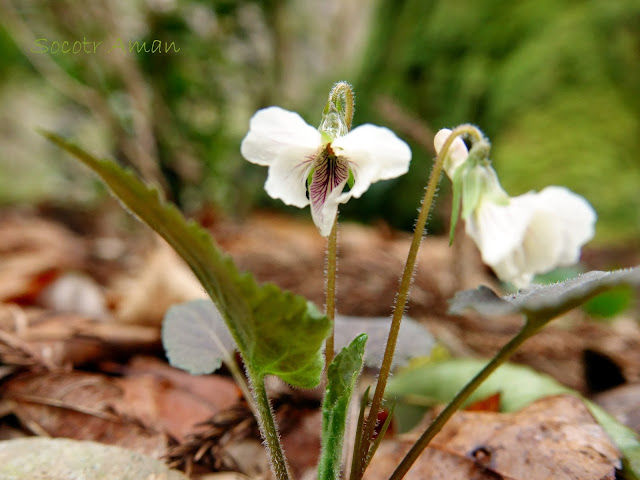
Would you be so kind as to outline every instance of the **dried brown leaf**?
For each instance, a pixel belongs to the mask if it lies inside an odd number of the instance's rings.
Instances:
[[[114,315],[120,322],[135,324],[160,326],[165,313],[172,305],[198,298],[208,298],[203,288],[195,276],[178,256],[165,242],[158,240],[153,250],[145,260],[143,266],[133,275],[115,279],[113,288],[115,297],[117,297],[117,306]]]
[[[269,281],[306,297],[321,306],[324,302],[324,272],[326,244],[311,222],[303,222],[269,212],[259,212],[246,220],[242,225],[220,224],[213,229],[213,234],[221,246],[231,254],[240,269],[251,271],[261,282]],[[411,240],[410,234],[391,232],[387,227],[373,228],[346,222],[339,224],[339,287],[337,293],[338,312],[346,315],[365,316],[385,316],[391,313],[397,288]],[[427,237],[418,257],[415,279],[410,297],[410,312],[415,316],[427,312],[445,313],[447,308],[446,300],[458,289],[475,287],[478,283],[493,284],[486,274],[476,250],[464,251],[465,272],[462,276],[456,270],[455,252],[444,238]]]
[[[636,383],[620,386],[597,395],[592,399],[604,409],[622,423],[630,427],[638,433],[640,433],[640,383]]]
[[[166,432],[179,441],[184,441],[187,436],[197,430],[196,426],[206,421],[222,410],[229,408],[238,402],[240,395],[239,390],[231,379],[220,375],[194,376],[174,368],[159,360],[148,357],[139,357],[133,360],[132,365],[126,372],[126,377],[114,381],[122,389],[123,395],[122,401],[115,406],[118,412],[128,417],[136,418],[150,428],[159,429]]]
[[[615,470],[620,467],[620,454],[604,431],[595,421],[583,403],[575,397],[562,395],[542,399],[515,413],[467,412],[458,412],[435,438],[404,478],[429,480],[450,479],[493,479],[534,480],[560,479],[569,480],[615,480]],[[368,469],[366,479],[373,480],[387,478],[413,443],[417,437],[411,434],[403,438],[384,442]]]
[[[0,305],[0,361],[8,365],[43,367],[50,370],[70,365],[80,365],[105,359],[112,359],[117,356],[129,356],[134,353],[158,351],[160,347],[160,333],[157,328],[108,322],[100,322],[82,315],[67,313],[55,313],[33,308],[23,308],[13,305]]]
[[[86,248],[82,241],[61,225],[49,221],[31,217],[24,218],[17,215],[3,215],[0,219],[0,286],[0,301],[19,300],[26,301],[34,299],[60,272],[80,267],[85,260]]]
[[[2,387],[2,395],[14,401],[13,413],[20,419],[21,423],[33,432],[42,436],[64,437],[82,440],[91,440],[123,447],[158,458],[166,453],[167,438],[164,433],[144,427],[137,420],[123,417],[114,413],[113,407],[123,400],[122,392],[119,386],[110,379],[101,375],[75,372],[52,372],[43,374],[24,374],[4,383]]]

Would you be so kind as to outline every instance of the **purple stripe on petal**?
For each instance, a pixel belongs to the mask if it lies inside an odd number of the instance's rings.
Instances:
[[[318,155],[316,167],[312,177],[312,181],[309,187],[309,195],[312,207],[316,214],[320,212],[327,198],[334,189],[347,180],[349,175],[348,164],[345,160],[332,154],[329,145],[327,149]]]

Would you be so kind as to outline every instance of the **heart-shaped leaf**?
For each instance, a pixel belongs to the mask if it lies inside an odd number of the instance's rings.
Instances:
[[[223,319],[216,307],[210,300],[199,299],[172,306],[165,315],[163,326],[163,346],[172,365],[195,374],[211,373],[217,369],[237,348],[235,342],[228,332]],[[387,317],[356,317],[337,314],[335,318],[335,346],[337,350],[349,345],[349,340],[362,333],[367,334],[368,340],[364,355],[364,365],[373,368],[379,367],[384,351],[391,319]],[[436,341],[425,327],[409,317],[404,317],[400,329],[397,348],[394,355],[394,366],[406,365],[412,358],[428,356]]]
[[[469,290],[457,293],[450,302],[449,312],[453,314],[459,314],[467,309],[471,309],[483,315],[503,315],[517,313],[523,313],[529,321],[545,322],[583,303],[602,292],[610,290],[620,285],[640,286],[640,267],[612,271],[592,271],[562,282],[548,285],[535,285],[516,294],[500,297],[487,287],[482,286],[474,290]]]
[[[259,285],[249,273],[240,273],[230,257],[217,246],[208,232],[193,221],[187,221],[176,207],[162,200],[158,190],[141,182],[133,173],[118,166],[113,161],[97,158],[59,136],[49,132],[43,132],[44,136],[71,154],[98,174],[124,206],[164,238],[188,264],[218,308],[254,378],[258,379],[272,373],[295,386],[311,389],[319,383],[323,367],[322,346],[331,326],[330,321],[305,299],[270,284]]]
[[[236,349],[236,345],[228,330],[220,313],[213,303],[206,299],[198,299],[181,304],[172,306],[166,313],[163,321],[162,336],[163,345],[171,365],[187,371],[195,375],[212,373],[219,368],[223,362],[231,362]]]

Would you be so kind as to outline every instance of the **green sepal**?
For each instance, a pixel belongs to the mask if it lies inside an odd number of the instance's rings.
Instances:
[[[349,175],[347,183],[348,183],[349,189],[353,188],[354,182],[355,184],[355,179],[353,173],[351,169],[349,169]]]
[[[462,219],[467,220],[472,213],[477,207],[484,193],[486,193],[486,183],[485,178],[486,176],[485,167],[481,166],[471,166],[465,173],[462,183]]]
[[[310,388],[319,384],[323,368],[322,347],[331,327],[331,322],[303,297],[282,290],[272,284],[258,285],[253,276],[239,271],[230,257],[221,250],[206,230],[193,221],[187,221],[175,206],[164,201],[156,188],[142,183],[132,172],[122,168],[110,160],[98,159],[58,135],[48,132],[40,132],[48,139],[71,154],[98,174],[125,207],[164,238],[185,261],[200,281],[222,315],[248,368],[257,379],[273,373],[296,387]]]
[[[308,190],[311,185],[313,178],[313,176],[315,169],[312,168],[309,173],[307,179],[306,185],[307,189]]]
[[[328,369],[327,387],[322,407],[322,450],[318,468],[318,480],[335,480],[340,478],[343,442],[349,405],[358,377],[363,365],[364,351],[367,338],[367,334],[362,334],[357,337],[335,357]]]
[[[482,198],[486,194],[494,194],[493,189],[499,185],[489,159],[490,145],[487,141],[480,141],[474,143],[469,152],[468,158],[460,168],[465,167],[462,176],[462,219],[467,220],[471,214],[478,206]]]
[[[455,170],[452,182],[452,208],[450,225],[449,246],[453,244],[456,227],[459,219],[462,190],[462,184],[464,175],[464,171],[466,171],[466,163],[461,165]]]
[[[367,469],[371,460],[374,457],[377,450],[384,439],[387,431],[392,421],[395,410],[395,402],[393,402],[388,410],[388,414],[385,420],[381,426],[378,434],[375,439],[371,445],[369,452],[367,453],[367,457],[364,463],[363,470]]]

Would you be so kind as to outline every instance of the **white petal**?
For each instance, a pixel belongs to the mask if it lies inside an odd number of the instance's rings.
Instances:
[[[504,256],[502,260],[493,266],[495,273],[503,280],[512,282],[516,287],[521,288],[528,286],[535,274],[544,273],[552,270],[558,266],[558,261],[562,248],[562,225],[558,218],[538,209],[531,218],[521,244]]]
[[[586,200],[563,187],[548,187],[539,193],[529,193],[511,199],[509,205],[501,206],[485,200],[467,223],[467,231],[476,242],[482,253],[483,261],[492,267],[500,279],[514,283],[519,288],[527,286],[536,274],[545,273],[557,267],[570,265],[578,262],[581,246],[593,237],[596,214]]]
[[[346,135],[338,138],[333,141],[331,146],[337,155],[346,158],[353,173],[355,182],[352,189],[341,197],[339,201],[344,204],[351,196],[358,198],[368,189],[371,184],[380,180],[395,178],[407,172],[411,158],[411,151],[408,145],[400,139],[389,129],[369,124],[365,124],[354,129]]]
[[[342,199],[342,191],[347,182],[346,178],[343,182],[333,189],[325,199],[320,209],[311,208],[312,218],[321,235],[325,238],[329,236],[338,211],[338,205],[341,203],[345,203],[347,201]]]
[[[250,121],[249,130],[241,145],[241,153],[250,162],[269,167],[268,177],[265,186],[266,191],[271,197],[280,199],[286,204],[303,207],[309,204],[306,194],[306,179],[318,149],[321,144],[321,134],[313,127],[309,125],[296,113],[285,110],[278,107],[270,107],[257,111]]]
[[[282,200],[285,204],[303,208],[310,204],[307,195],[306,181],[313,164],[313,157],[308,157],[310,158],[299,163],[296,167],[292,168],[290,163],[286,161],[280,161],[272,163],[268,170],[267,179],[264,186],[266,192],[272,198]]]
[[[517,197],[509,199],[508,205],[495,204],[489,199],[482,200],[467,222],[466,227],[467,233],[474,239],[482,254],[483,261],[492,266],[502,261],[504,257],[508,255],[522,244],[528,224],[535,211],[533,207],[533,192]]]
[[[468,156],[468,151],[464,142],[460,136],[458,136],[451,145],[443,166],[446,173],[452,180],[455,171],[461,164],[465,162]],[[447,139],[453,131],[449,129],[440,129],[434,137],[434,145],[437,153],[439,153]]]
[[[581,247],[593,238],[595,231],[596,213],[591,205],[582,197],[563,187],[552,186],[544,188],[538,195],[540,208],[553,213],[561,227],[561,242],[562,248],[558,257],[558,266],[572,265],[579,260]]]
[[[530,285],[534,277],[534,273],[525,271],[522,268],[522,261],[521,250],[512,252],[512,255],[492,267],[498,278],[505,282],[509,282],[519,289],[526,288]]]

